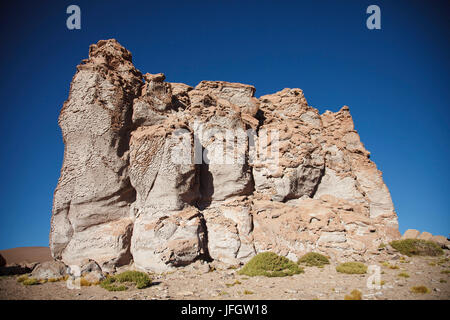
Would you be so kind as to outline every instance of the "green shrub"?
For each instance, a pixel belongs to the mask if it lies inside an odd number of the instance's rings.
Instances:
[[[129,289],[124,285],[116,285],[116,283],[134,283],[137,289],[142,289],[150,286],[151,282],[151,278],[146,273],[137,271],[126,271],[122,273],[114,276],[108,276],[105,280],[100,282],[100,286],[105,289],[109,291],[123,291]]]
[[[22,275],[17,278],[17,282],[21,283],[26,280],[29,279],[28,275]]]
[[[429,291],[431,290],[424,286],[414,286],[416,287],[412,287],[411,290],[413,293],[424,294],[431,292]]]
[[[321,254],[313,252],[310,252],[301,257],[298,261],[299,264],[304,264],[311,267],[313,266],[322,267],[327,264],[329,264],[329,261],[327,257]]]
[[[398,276],[400,277],[409,278],[410,277],[408,273],[402,272],[403,273],[399,273]]]
[[[17,278],[17,282],[22,283],[22,284],[27,286],[32,285],[36,285],[41,284],[46,282],[46,280],[42,280],[40,281],[37,279],[33,278],[29,278],[29,276],[27,275],[22,275]]]
[[[242,284],[239,280],[235,280],[233,283],[225,284],[228,288],[236,285]]]
[[[348,262],[340,264],[336,268],[336,270],[341,273],[352,274],[365,274],[367,271],[367,267],[365,264],[358,262]]]
[[[100,282],[100,287],[101,287],[109,291],[124,291],[128,289],[126,286],[122,285],[119,286],[115,285],[116,280],[115,277],[111,276],[112,277],[107,277],[107,278]]]
[[[24,285],[36,285],[41,283],[37,280],[38,279],[33,278],[29,278],[22,281],[23,286]]]
[[[401,253],[408,256],[418,255],[421,256],[439,256],[444,254],[443,249],[439,245],[434,242],[420,239],[406,239],[393,241],[390,244],[392,247]]]
[[[145,272],[133,271],[126,271],[116,276],[115,276],[117,281],[122,283],[125,282],[132,282],[136,284],[136,288],[138,289],[142,289],[148,287],[151,283],[151,279],[148,274],[144,273]]]
[[[246,263],[242,269],[237,272],[241,275],[254,276],[280,277],[289,276],[304,272],[302,268],[295,263],[288,259],[271,252],[263,252],[253,257],[250,261]]]
[[[244,295],[250,295],[255,293],[249,290],[244,290],[243,294],[244,292]]]
[[[354,290],[349,294],[351,295],[346,295],[344,298],[344,300],[362,300],[362,293],[358,290],[354,289],[356,290]]]

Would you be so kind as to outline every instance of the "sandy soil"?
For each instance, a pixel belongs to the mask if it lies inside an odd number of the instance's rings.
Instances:
[[[42,262],[52,260],[50,249],[47,247],[20,247],[16,248],[8,249],[4,250],[0,250],[0,253],[4,258],[9,265],[17,263],[17,264],[21,263]]]
[[[204,268],[191,266],[179,269],[172,273],[153,275],[154,282],[151,287],[139,290],[132,287],[126,291],[120,292],[109,292],[98,286],[84,287],[80,289],[68,289],[66,282],[47,283],[33,286],[24,286],[16,281],[16,276],[5,276],[0,278],[0,299],[70,299],[83,300],[106,299],[135,300],[166,299],[237,299],[241,300],[262,299],[321,299],[341,300],[354,289],[361,290],[364,299],[372,300],[391,299],[435,299],[448,300],[450,296],[450,275],[442,271],[450,269],[450,261],[440,265],[436,263],[443,258],[417,257],[407,259],[408,263],[403,263],[395,256],[388,260],[389,264],[400,268],[394,269],[382,264],[387,256],[376,256],[373,261],[365,264],[378,264],[381,269],[381,280],[385,282],[380,290],[368,289],[366,284],[369,274],[363,275],[349,275],[336,272],[334,263],[323,268],[309,267],[305,268],[305,273],[283,278],[249,277],[237,275],[235,270],[218,270],[207,272]],[[424,285],[431,290],[428,294],[419,294],[411,292],[411,287]],[[402,272],[407,273],[410,277],[405,279],[397,275]],[[236,281],[241,282],[233,285]]]

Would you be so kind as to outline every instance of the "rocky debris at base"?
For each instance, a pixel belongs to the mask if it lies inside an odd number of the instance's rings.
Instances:
[[[93,260],[88,259],[81,267],[80,269],[81,275],[81,277],[90,283],[97,283],[105,279],[105,276],[103,272],[101,267]]]
[[[9,264],[2,267],[0,267],[0,276],[19,275],[30,273],[35,268],[38,263],[15,263],[13,264]]]
[[[332,261],[322,268],[314,267],[305,267],[304,273],[286,277],[252,277],[239,274],[238,270],[218,269],[203,273],[194,268],[206,264],[198,261],[185,267],[176,268],[175,271],[152,275],[152,285],[144,289],[131,289],[119,292],[110,292],[97,285],[84,286],[79,290],[72,290],[64,283],[48,281],[41,281],[36,285],[26,286],[18,282],[18,277],[0,277],[0,299],[14,299],[97,300],[126,300],[130,299],[147,300],[190,300],[194,299],[247,300],[291,300],[319,299],[334,300],[342,300],[354,290],[359,290],[362,294],[362,299],[413,300],[448,300],[450,296],[449,276],[448,272],[450,252],[445,251],[445,255],[436,257],[413,256],[403,260],[392,260],[395,255],[367,257],[366,266],[375,265],[379,267],[381,272],[381,289],[367,287],[368,280],[375,275],[369,271],[365,274],[344,274],[336,271],[339,262]],[[413,293],[411,288],[421,286],[430,289],[425,293]],[[408,277],[398,276],[405,273]]]

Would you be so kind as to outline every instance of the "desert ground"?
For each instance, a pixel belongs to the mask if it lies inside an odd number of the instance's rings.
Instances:
[[[312,267],[304,267],[304,273],[286,277],[250,277],[237,274],[238,269],[215,269],[209,264],[198,262],[186,267],[179,268],[175,271],[161,274],[152,274],[152,285],[144,289],[137,289],[132,286],[126,291],[110,292],[97,285],[83,286],[79,289],[69,289],[65,281],[51,282],[29,286],[17,282],[18,275],[0,277],[0,299],[4,300],[15,299],[49,299],[102,300],[106,299],[121,300],[185,300],[215,299],[226,300],[277,299],[282,300],[309,300],[313,299],[326,300],[342,300],[355,289],[361,291],[363,300],[388,300],[419,299],[448,300],[450,296],[450,261],[447,249],[445,255],[438,257],[407,257],[400,254],[389,254],[382,252],[364,261],[366,265],[380,265],[382,285],[380,289],[369,289],[366,284],[370,274],[343,274],[336,271],[337,262],[333,261],[322,268]],[[414,293],[411,288],[424,285],[429,291],[428,293]],[[406,275],[410,277],[399,276],[399,274]]]

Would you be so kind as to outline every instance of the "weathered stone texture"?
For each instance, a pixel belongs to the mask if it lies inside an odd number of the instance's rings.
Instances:
[[[130,206],[135,200],[135,191],[131,185],[128,174],[128,153],[133,99],[141,92],[141,73],[132,65],[130,53],[115,41],[107,40],[90,46],[89,59],[83,61],[77,68],[77,72],[73,78],[68,99],[64,104],[59,119],[65,144],[64,161],[57,187],[54,196],[53,213],[50,238],[50,246],[54,258],[61,259],[68,263],[74,263],[83,258],[94,258],[101,262],[123,255],[129,248],[129,228],[122,226],[130,215]],[[117,221],[122,227],[117,229]]]

